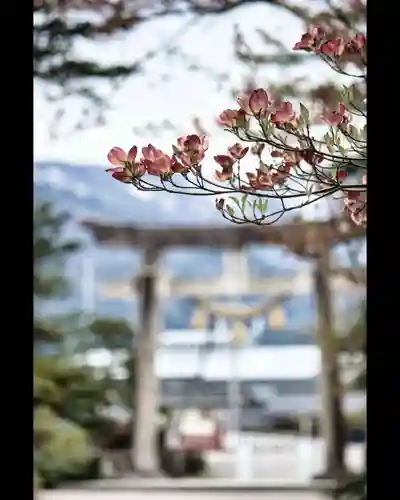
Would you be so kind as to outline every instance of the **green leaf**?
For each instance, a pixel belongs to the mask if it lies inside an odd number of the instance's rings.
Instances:
[[[347,108],[349,107],[349,103],[351,99],[350,94],[351,96],[351,90],[350,88],[343,85],[343,89],[340,93],[340,97],[342,102],[345,106]]]
[[[264,136],[264,137],[268,139],[271,134],[272,128],[272,124],[268,121],[270,120],[266,119],[260,122],[261,129]]]
[[[238,208],[239,210],[241,209],[241,205],[239,200],[238,198],[233,196],[229,196],[229,197],[235,204]]]
[[[229,205],[226,205],[226,210],[229,216],[232,217],[234,216],[234,212],[233,208]]]
[[[236,121],[236,128],[242,130],[246,132],[249,130],[250,124],[250,120],[244,114],[240,114]]]
[[[351,85],[347,90],[347,95],[349,103],[355,102],[354,101],[356,96],[355,93],[355,89],[354,85]]]
[[[309,111],[306,107],[306,106],[301,103],[300,104],[300,115],[301,117],[308,126],[310,119],[310,115]]]
[[[300,116],[297,120],[297,128],[301,130],[305,128],[306,123],[302,116]]]
[[[241,203],[241,210],[243,214],[245,213],[246,205],[248,197],[248,194],[244,194],[246,195],[242,196]]]
[[[351,138],[355,139],[353,140],[357,140],[360,138],[360,134],[358,129],[354,126],[353,125],[349,125],[348,128],[348,132]]]
[[[173,145],[172,144],[172,149],[174,154],[179,155],[180,153],[180,151],[177,146]]]
[[[335,149],[332,144],[327,144],[327,148],[330,154],[334,154],[335,153]]]
[[[361,130],[361,138],[364,139],[367,137],[367,124],[365,124],[363,128]]]
[[[334,142],[332,135],[329,132],[324,135],[324,141],[329,153],[333,154],[334,152],[333,142]]]
[[[362,112],[365,111],[366,107],[364,101],[365,95],[357,86],[353,84],[348,90],[349,90],[349,101],[350,107],[354,107],[353,108]]]
[[[260,211],[263,215],[265,214],[267,209],[268,199],[266,198],[260,198],[258,202],[258,207]]]

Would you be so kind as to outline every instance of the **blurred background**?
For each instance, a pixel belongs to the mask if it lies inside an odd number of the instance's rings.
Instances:
[[[346,83],[316,58],[290,51],[310,22],[319,23],[335,33],[346,32],[350,25],[365,28],[365,4],[360,0],[347,1],[155,0],[34,0],[34,78],[35,82],[34,177],[34,343],[35,479],[42,487],[53,487],[65,481],[130,476],[139,460],[134,437],[147,432],[147,455],[152,433],[135,407],[140,400],[150,413],[147,425],[156,429],[153,456],[145,460],[152,473],[174,476],[308,481],[328,466],[324,422],[344,422],[335,464],[340,468],[359,473],[364,468],[365,411],[365,237],[331,247],[327,280],[331,290],[329,310],[321,310],[315,276],[321,259],[306,249],[298,250],[283,228],[282,245],[242,241],[239,250],[226,245],[182,246],[178,228],[189,227],[199,231],[226,226],[210,197],[183,197],[160,193],[142,193],[114,181],[105,173],[107,150],[116,145],[126,148],[152,143],[167,151],[178,136],[201,132],[210,136],[209,162],[229,145],[232,138],[217,125],[216,118],[223,109],[234,106],[236,93],[260,86],[270,89],[277,99],[300,100],[315,109],[336,101],[339,85]],[[123,224],[144,230],[170,230],[169,245],[159,256],[157,276],[151,273],[150,287],[158,289],[158,312],[146,302],[146,273],[140,241],[110,248],[82,221],[91,220],[110,228]],[[334,408],[320,395],[326,355],[336,365],[341,404]],[[319,204],[296,216],[299,224],[339,216],[329,206]],[[150,368],[137,355],[145,349],[148,315],[157,315],[157,342],[146,346],[151,349]],[[325,323],[325,340],[321,338],[321,314],[332,316]],[[344,453],[344,464],[340,464],[340,448]]]

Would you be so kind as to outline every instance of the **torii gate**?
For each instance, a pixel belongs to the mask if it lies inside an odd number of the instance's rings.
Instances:
[[[111,247],[135,247],[144,251],[143,271],[139,288],[142,300],[141,309],[141,330],[137,337],[136,349],[137,355],[137,379],[140,383],[137,388],[135,406],[136,413],[134,435],[133,463],[136,471],[147,475],[156,473],[158,469],[156,451],[156,430],[155,417],[158,408],[157,387],[157,380],[153,370],[158,330],[157,325],[160,290],[159,256],[162,251],[172,246],[197,247],[201,246],[234,249],[238,250],[249,244],[257,244],[281,245],[298,254],[314,258],[316,265],[314,280],[317,294],[318,321],[317,338],[321,351],[323,371],[322,376],[324,418],[323,423],[323,433],[326,440],[328,475],[335,474],[343,465],[341,441],[343,428],[341,420],[338,366],[336,360],[336,352],[331,343],[332,317],[330,294],[330,273],[341,274],[341,270],[331,270],[328,250],[334,244],[345,242],[357,237],[365,237],[365,230],[355,226],[343,226],[342,220],[333,219],[326,222],[297,222],[283,225],[277,224],[266,227],[247,225],[216,227],[197,227],[145,229],[128,226],[112,226],[103,222],[85,221],[84,225],[91,230],[99,243]],[[277,295],[277,287],[281,286],[282,280],[276,281],[274,287],[270,280],[261,280],[257,283],[262,287],[259,291],[267,289]],[[205,289],[203,281],[201,288],[196,290],[195,296],[199,297]],[[214,295],[226,295],[227,289],[222,293],[214,288]],[[285,286],[279,293],[288,292],[289,281]],[[207,279],[207,289],[210,290],[210,281]],[[186,297],[189,290],[181,290]],[[250,293],[258,293],[253,288]],[[310,250],[310,240],[313,246]]]

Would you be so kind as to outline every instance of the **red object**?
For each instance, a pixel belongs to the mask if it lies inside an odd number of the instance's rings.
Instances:
[[[215,427],[215,432],[208,436],[191,434],[193,435],[181,435],[181,443],[182,449],[188,450],[199,451],[203,451],[222,450],[222,429],[217,424]]]
[[[182,436],[181,443],[183,450],[203,451],[216,450],[216,443],[215,436],[195,436]]]

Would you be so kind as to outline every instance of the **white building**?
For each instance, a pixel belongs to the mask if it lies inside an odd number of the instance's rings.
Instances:
[[[198,330],[186,330],[184,331],[165,331],[160,334],[160,344],[156,354],[154,369],[160,382],[162,402],[164,406],[175,408],[196,407],[226,409],[232,406],[232,387],[235,383],[243,410],[243,418],[254,422],[254,426],[262,425],[272,418],[295,418],[301,415],[317,416],[321,409],[321,403],[319,393],[319,377],[321,370],[321,357],[319,348],[315,345],[281,345],[267,346],[248,345],[232,349],[228,332],[221,330],[214,333]],[[105,350],[98,349],[89,351],[76,361],[95,367],[100,375],[107,371],[120,381],[128,377],[124,365],[130,353],[121,351],[112,353]],[[344,404],[345,410],[350,413],[362,411],[365,406],[365,395],[360,393],[346,394]]]

